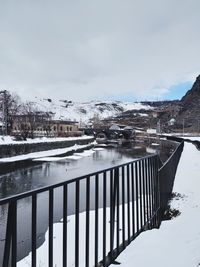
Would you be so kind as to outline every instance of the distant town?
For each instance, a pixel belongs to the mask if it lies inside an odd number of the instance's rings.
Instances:
[[[149,101],[138,103],[122,103],[118,101],[108,102],[93,101],[85,103],[74,103],[69,100],[63,100],[56,104],[52,99],[42,99],[29,102],[22,102],[19,96],[6,90],[0,91],[0,135],[11,135],[23,140],[27,138],[44,137],[59,137],[80,136],[89,129],[94,129],[101,133],[101,131],[111,129],[119,130],[128,127],[134,131],[146,131],[154,129],[155,133],[174,133],[178,132],[185,133],[187,132],[200,134],[200,126],[199,99],[199,91],[200,77],[198,77],[192,88],[181,100],[161,101]]]

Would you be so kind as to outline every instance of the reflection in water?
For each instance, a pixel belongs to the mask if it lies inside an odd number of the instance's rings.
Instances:
[[[66,160],[54,162],[49,162],[39,163],[33,166],[17,170],[10,173],[6,174],[0,176],[0,198],[2,198],[34,189],[64,181],[87,174],[93,172],[101,170],[116,165],[118,165],[131,160],[135,155],[127,155],[123,153],[113,149],[105,150],[100,151],[96,151],[89,157],[84,157],[78,160]]]

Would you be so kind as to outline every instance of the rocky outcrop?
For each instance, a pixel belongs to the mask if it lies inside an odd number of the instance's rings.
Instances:
[[[192,87],[181,100],[180,103],[181,105],[180,116],[186,119],[200,119],[200,74],[196,79],[196,80]]]

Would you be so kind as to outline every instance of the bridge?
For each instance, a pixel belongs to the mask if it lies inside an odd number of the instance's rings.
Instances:
[[[100,128],[82,128],[81,130],[87,135],[94,135],[96,139],[97,138],[112,139],[126,139],[135,138],[135,131],[132,129],[118,129]]]
[[[41,259],[38,254],[38,240],[39,234],[37,228],[38,224],[43,222],[43,214],[39,214],[39,207],[41,203],[43,194],[48,194],[48,202],[46,203],[48,210],[48,233],[47,248],[48,260],[45,266],[54,267],[52,266],[66,267],[72,264],[76,267],[83,266],[87,267],[92,266],[102,266],[107,267],[109,264],[114,263],[118,255],[142,232],[154,228],[159,228],[164,214],[168,207],[168,201],[171,194],[175,175],[178,163],[185,143],[181,142],[175,151],[164,165],[157,155],[148,156],[117,166],[60,183],[27,192],[0,200],[0,207],[4,207],[8,214],[7,217],[4,249],[3,254],[3,261],[0,266],[6,267],[10,266],[15,267],[19,258],[17,247],[19,242],[22,242],[18,233],[19,226],[18,223],[19,210],[21,201],[28,198],[30,203],[29,212],[31,217],[30,240],[30,258],[29,266],[35,267],[39,266]],[[60,247],[55,246],[54,225],[54,214],[58,204],[56,200],[57,193],[62,196],[62,201],[61,206],[63,219],[60,223],[62,231],[61,237]],[[58,266],[55,251],[61,251],[61,264]],[[68,212],[70,206],[74,206],[74,218]],[[69,220],[73,225],[73,232],[69,226]]]

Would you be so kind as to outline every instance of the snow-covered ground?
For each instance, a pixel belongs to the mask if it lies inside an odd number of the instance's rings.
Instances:
[[[180,136],[185,139],[189,139],[193,141],[200,141],[200,137],[193,137],[189,136],[191,137],[184,136]]]
[[[0,145],[15,144],[27,144],[36,143],[53,142],[70,141],[86,139],[91,139],[91,136],[86,136],[86,135],[79,137],[64,137],[48,138],[46,137],[30,139],[29,137],[26,141],[17,141],[11,136],[4,136],[0,135]]]
[[[199,192],[200,184],[200,151],[197,150],[194,145],[186,143],[184,149],[178,168],[173,191],[182,195],[174,199],[171,203],[171,207],[177,209],[182,213],[177,217],[169,221],[164,221],[161,225],[160,229],[156,229],[142,233],[125,251],[121,253],[117,260],[117,261],[121,263],[121,267],[132,267],[133,265],[139,267],[161,267],[195,267],[200,266],[200,254],[199,250],[200,246],[200,196]]]
[[[63,222],[62,218],[59,223],[55,223],[53,227],[54,231],[53,238],[53,244],[54,248],[53,253],[53,266],[58,267],[62,267],[62,244]],[[75,260],[75,214],[67,217],[67,242],[68,246],[67,249],[68,267],[73,267]],[[79,252],[80,250],[79,259],[79,267],[85,267],[85,245],[86,239],[85,235],[86,223],[86,212],[82,212],[79,216],[80,223],[79,232]],[[90,213],[90,222],[89,220],[90,229],[89,236],[90,234],[89,254],[90,252],[89,266],[92,267],[94,266],[95,245],[95,212],[93,209]],[[45,235],[45,241],[42,246],[37,249],[37,266],[48,266],[48,251],[49,233],[49,229]],[[99,224],[98,233],[99,237],[98,248],[98,259],[100,262],[103,258],[103,225],[102,221],[103,215],[103,210],[102,207],[99,211]],[[108,254],[110,250],[110,209],[108,206],[106,209],[106,253]],[[31,252],[29,255],[17,263],[17,267],[27,267],[31,266]],[[122,231],[120,231],[119,236],[120,243],[122,243]],[[125,222],[126,227],[125,229],[125,233],[126,239],[128,234],[127,231],[127,222]],[[125,204],[125,216],[127,216],[127,204]],[[122,225],[122,215],[120,219],[120,225]],[[116,238],[114,241],[114,247],[116,247]],[[120,206],[120,214],[121,210],[122,206]],[[135,205],[136,207],[136,200]]]

